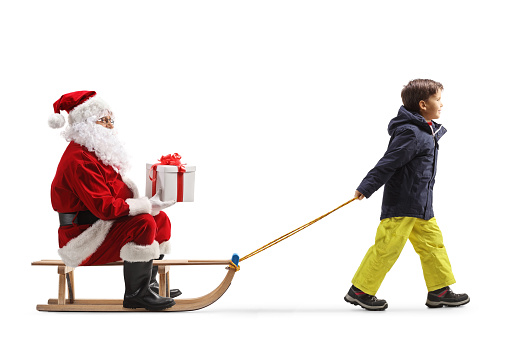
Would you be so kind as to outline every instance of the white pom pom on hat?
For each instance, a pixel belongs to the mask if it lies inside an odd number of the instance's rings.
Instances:
[[[77,91],[62,95],[53,105],[55,114],[51,115],[48,120],[48,125],[54,129],[63,127],[67,119],[59,112],[65,110],[69,115],[69,124],[72,124],[86,121],[86,119],[92,116],[102,117],[107,112],[112,111],[106,102],[105,102],[97,96],[95,91]]]
[[[51,114],[48,119],[48,124],[51,128],[55,129],[62,128],[65,124],[66,120],[64,116],[60,114]]]

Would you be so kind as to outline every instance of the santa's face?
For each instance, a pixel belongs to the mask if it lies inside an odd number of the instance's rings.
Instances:
[[[63,136],[69,141],[73,141],[86,147],[89,151],[94,152],[99,159],[106,165],[110,165],[123,172],[127,170],[130,166],[129,162],[129,158],[123,143],[118,137],[116,132],[113,128],[113,123],[112,116],[104,116],[109,118],[109,120],[102,121],[96,117],[91,117],[85,122],[73,124],[69,125],[67,129],[63,132]]]
[[[108,112],[106,116],[103,117],[96,121],[96,124],[98,124],[104,127],[109,129],[113,129],[114,127],[114,121],[111,112]]]

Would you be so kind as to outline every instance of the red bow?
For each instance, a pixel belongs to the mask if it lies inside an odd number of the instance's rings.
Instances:
[[[186,172],[185,166],[186,165],[181,163],[181,156],[177,153],[173,153],[175,154],[169,154],[165,156],[163,156],[159,159],[159,163],[152,165],[150,173],[154,173],[158,165],[168,165],[177,166],[179,171],[177,172],[182,173]],[[154,182],[156,181],[156,174],[152,177],[149,175],[150,180]]]

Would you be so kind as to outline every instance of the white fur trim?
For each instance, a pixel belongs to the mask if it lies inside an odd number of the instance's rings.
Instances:
[[[50,115],[48,119],[48,124],[50,128],[56,129],[60,128],[64,126],[66,121],[65,117],[62,114],[54,113]]]
[[[122,177],[122,181],[127,185],[132,192],[133,193],[133,197],[134,199],[139,198],[139,192],[137,187],[135,183],[131,179],[124,177]]]
[[[77,267],[87,258],[94,253],[103,242],[111,227],[114,221],[110,220],[109,221],[99,220],[75,238],[71,240],[63,247],[58,250],[58,253],[66,265],[72,267]]]
[[[139,245],[135,244],[134,242],[130,242],[124,245],[120,251],[120,256],[123,260],[131,262],[145,262],[154,259],[158,258],[160,255],[159,245],[157,241],[155,241],[150,245],[145,245],[147,246]]]
[[[170,240],[163,242],[159,244],[160,255],[161,254],[170,254],[171,252],[171,245],[169,241]]]
[[[76,123],[85,122],[89,118],[93,116],[100,118],[106,115],[108,111],[111,112],[110,106],[102,99],[96,95],[81,104],[75,107],[69,114],[68,121],[71,125]]]
[[[139,197],[141,198],[131,199],[126,199],[126,202],[129,206],[129,216],[134,216],[145,213],[151,213],[152,207],[151,209],[151,204],[148,198],[146,197]]]

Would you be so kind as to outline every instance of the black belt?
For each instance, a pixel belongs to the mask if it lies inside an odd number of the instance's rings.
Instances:
[[[99,218],[95,216],[89,211],[78,211],[80,212],[68,213],[59,213],[60,226],[63,226],[72,225],[74,220],[74,224],[80,225],[91,224],[95,223]]]

